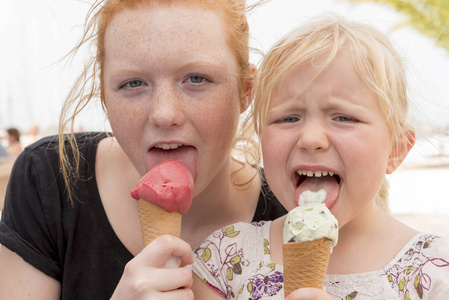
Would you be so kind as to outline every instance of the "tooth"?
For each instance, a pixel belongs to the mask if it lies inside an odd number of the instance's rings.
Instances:
[[[332,176],[334,175],[334,172],[329,172],[329,175]]]
[[[315,173],[315,177],[321,177],[321,172],[320,171],[316,171]]]
[[[323,171],[322,174],[323,176],[327,176],[328,174],[328,172],[327,171]]]
[[[314,173],[313,171],[307,171],[307,176],[309,177],[313,177]]]

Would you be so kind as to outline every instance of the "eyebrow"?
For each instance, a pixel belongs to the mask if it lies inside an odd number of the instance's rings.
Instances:
[[[326,100],[323,105],[324,105],[329,109],[342,109],[350,105],[354,108],[352,109],[362,110],[366,108],[359,103],[356,103],[345,97],[339,96],[332,96],[330,97],[326,97]],[[303,93],[299,93],[282,100],[283,103],[275,106],[269,109],[274,112],[291,109],[295,109],[298,104],[299,98],[303,97]],[[304,101],[313,101],[313,99],[308,99]],[[274,102],[270,102],[270,104]]]
[[[201,60],[201,61],[196,60],[198,61],[193,60],[195,61],[190,61],[182,66],[179,70],[182,71],[186,69],[194,68],[196,67],[209,69],[213,70],[217,70],[223,67],[223,64],[217,63],[214,62]]]
[[[222,69],[223,65],[208,61],[202,61],[204,60],[198,61],[199,60],[195,61],[190,61],[182,65],[182,66],[177,70],[182,72],[183,71],[192,68],[204,68],[209,69],[212,71],[217,71],[220,69]],[[120,76],[127,73],[135,73],[144,75],[148,72],[143,67],[137,66],[135,67],[125,67],[116,69],[111,72],[111,77],[115,77]]]

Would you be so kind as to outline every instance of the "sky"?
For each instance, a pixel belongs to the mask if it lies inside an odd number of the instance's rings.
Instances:
[[[69,64],[61,59],[80,38],[85,15],[89,8],[89,0],[15,0],[3,2],[0,12],[0,31],[3,45],[0,49],[0,115],[0,130],[13,126],[25,132],[33,125],[39,125],[43,133],[50,133],[55,130],[63,102],[76,76],[80,71],[88,51],[83,52]],[[249,22],[251,30],[251,45],[265,53],[273,43],[288,31],[304,22],[315,15],[332,11],[342,14],[350,19],[369,23],[387,34],[403,56],[406,63],[411,91],[413,119],[424,130],[449,125],[449,51],[437,47],[435,41],[420,34],[412,28],[408,27],[391,30],[404,17],[393,9],[374,3],[355,4],[342,0],[317,0],[311,1],[289,0],[274,0],[258,8],[249,15]],[[108,123],[98,103],[94,103],[81,117],[77,124],[88,130],[100,130],[109,129]],[[253,53],[250,60],[257,65],[261,56]]]

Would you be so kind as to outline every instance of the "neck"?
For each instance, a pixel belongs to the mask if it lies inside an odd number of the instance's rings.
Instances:
[[[339,240],[337,245],[334,249],[329,262],[328,274],[350,274],[374,271],[383,269],[396,255],[416,232],[416,231],[399,222],[374,204],[356,218],[345,225],[339,230]]]

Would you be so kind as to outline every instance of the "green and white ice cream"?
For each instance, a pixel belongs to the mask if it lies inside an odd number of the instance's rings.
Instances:
[[[288,213],[287,217],[284,224],[283,235],[284,243],[301,242],[317,240],[323,238],[329,239],[331,252],[333,248],[338,242],[338,221],[332,214],[325,204],[317,202],[319,203],[310,203],[296,207]]]

